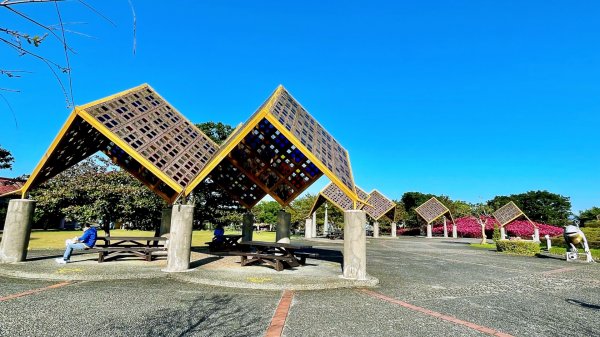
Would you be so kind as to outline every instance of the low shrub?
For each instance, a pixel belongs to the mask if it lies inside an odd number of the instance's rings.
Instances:
[[[584,227],[580,229],[584,232],[590,248],[600,249],[600,228],[592,228]],[[560,236],[555,236],[551,238],[551,242],[553,247],[567,247],[567,246],[562,235],[558,235]],[[579,247],[582,245],[578,245]]]
[[[502,252],[518,255],[533,256],[540,253],[540,247],[539,243],[531,241],[521,240],[497,240],[496,245],[497,251]]]
[[[589,220],[591,221],[586,221],[584,225],[585,228],[600,228],[600,220]]]

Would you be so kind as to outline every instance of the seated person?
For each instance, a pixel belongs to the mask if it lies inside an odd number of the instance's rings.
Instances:
[[[217,225],[217,226],[214,231],[214,235],[213,242],[222,243],[224,240],[223,235],[224,237],[224,229],[222,225]]]
[[[72,241],[67,239],[67,246],[64,254],[62,258],[57,258],[55,261],[60,264],[65,264],[69,262],[73,250],[83,250],[93,248],[96,242],[97,236],[97,232],[96,228],[87,223],[84,227],[84,232],[82,236]]]

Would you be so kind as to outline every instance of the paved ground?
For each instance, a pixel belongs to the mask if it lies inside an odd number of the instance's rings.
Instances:
[[[532,258],[508,256],[489,251],[468,248],[465,241],[416,238],[368,240],[368,273],[380,280],[377,288],[295,291],[281,335],[288,336],[600,336],[600,264],[571,263],[551,258]],[[124,280],[78,281],[24,279],[0,276],[0,336],[278,336],[276,313],[286,312],[281,291],[244,289],[196,284],[157,274],[157,277]],[[330,242],[310,242],[320,249],[331,251],[333,257],[341,248],[341,244]],[[139,268],[131,264],[129,273],[134,274]]]

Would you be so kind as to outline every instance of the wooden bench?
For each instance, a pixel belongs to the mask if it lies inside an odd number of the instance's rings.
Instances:
[[[233,255],[241,256],[241,265],[243,266],[263,262],[271,266],[277,271],[281,271],[285,268],[294,268],[306,264],[306,257],[314,257],[318,254],[297,251],[301,249],[313,248],[310,246],[302,246],[282,243],[278,243],[254,241],[244,241],[239,244],[240,248],[246,249],[243,251],[230,253]]]
[[[164,237],[98,237],[98,240],[103,240],[105,244],[100,244],[93,248],[88,250],[88,252],[99,254],[98,261],[100,263],[104,262],[107,258],[124,254],[134,255],[142,257],[147,261],[152,261],[153,253],[161,251],[167,251],[167,247],[163,244],[168,240]],[[162,242],[162,246],[158,244]]]
[[[93,248],[88,250],[88,252],[93,253],[98,253],[98,263],[101,263],[110,256],[114,255],[118,255],[124,253],[131,254],[142,257],[148,262],[152,261],[153,254],[151,253],[161,251],[166,251],[166,248],[162,247],[101,247],[97,248]]]

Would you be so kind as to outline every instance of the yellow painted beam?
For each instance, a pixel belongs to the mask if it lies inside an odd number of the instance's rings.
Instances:
[[[179,193],[184,189],[178,183],[164,173],[148,160],[142,156],[127,143],[115,134],[108,130],[109,129],[84,110],[82,110],[76,107],[75,110],[82,118],[119,147],[143,166],[178,193]]]
[[[77,116],[77,112],[75,108],[71,113],[67,119],[57,135],[46,152],[42,157],[40,161],[34,170],[21,190],[22,192],[22,198],[26,198],[27,193],[31,187],[31,185],[45,165],[47,161],[53,153],[60,142]]]
[[[358,195],[357,197],[356,192],[351,190],[345,185],[313,154],[288,130],[270,113],[266,115],[267,120],[272,124],[294,145],[322,172],[339,188],[349,197],[354,201],[358,200]]]
[[[208,175],[246,136],[268,113],[274,103],[276,98],[283,88],[282,86],[279,86],[260,110],[256,113],[242,126],[240,131],[236,134],[227,142],[225,142],[217,153],[209,162],[187,186],[184,191],[184,195],[189,195],[199,183],[201,183]]]

